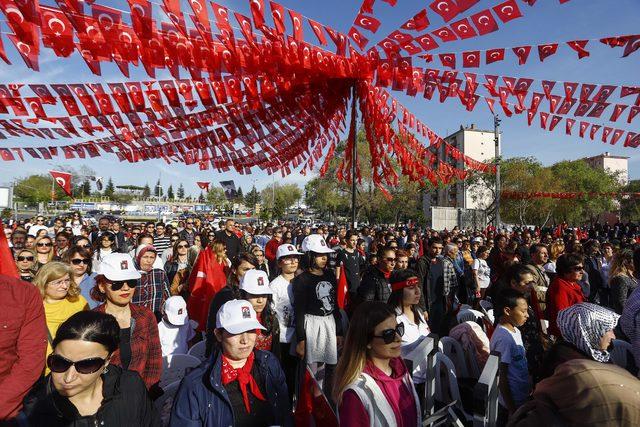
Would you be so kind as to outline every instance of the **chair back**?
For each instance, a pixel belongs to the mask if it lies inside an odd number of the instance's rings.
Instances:
[[[197,367],[201,364],[201,360],[191,355],[176,354],[176,355],[163,356],[163,366],[162,375],[160,381],[160,386],[163,387],[167,386],[172,383],[181,381],[186,374],[188,369]]]

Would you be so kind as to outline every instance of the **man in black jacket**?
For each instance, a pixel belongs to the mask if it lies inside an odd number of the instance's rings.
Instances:
[[[378,251],[378,264],[365,272],[361,283],[357,291],[359,298],[363,301],[380,301],[386,303],[391,293],[391,289],[389,281],[389,277],[395,266],[396,260],[396,255],[394,250],[390,248],[384,248]]]
[[[216,240],[220,241],[225,243],[227,252],[227,257],[232,260],[240,253],[241,248],[241,244],[240,240],[235,233],[235,227],[233,219],[227,219],[225,222],[225,228],[221,230],[216,233]]]

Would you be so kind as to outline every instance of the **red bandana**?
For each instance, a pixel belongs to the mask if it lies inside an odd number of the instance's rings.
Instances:
[[[389,271],[387,272],[382,270],[378,268],[378,270],[382,273],[386,280],[387,278],[387,281],[390,277],[391,273],[391,271]]]
[[[243,367],[238,369],[233,368],[226,357],[222,355],[222,382],[224,386],[236,380],[238,380],[247,413],[250,413],[250,407],[247,389],[248,384],[251,392],[257,399],[264,401],[265,397],[261,393],[257,384],[251,373],[252,368],[254,361],[254,353],[252,352]]]

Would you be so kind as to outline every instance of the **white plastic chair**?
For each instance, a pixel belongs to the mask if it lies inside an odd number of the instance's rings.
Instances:
[[[477,383],[474,388],[474,402],[473,427],[493,427],[497,425],[498,405],[498,379],[500,358],[498,352],[492,352],[488,359]]]
[[[164,387],[181,380],[185,376],[187,369],[196,367],[201,364],[201,360],[191,355],[186,355],[179,354],[175,355],[171,355],[163,357],[163,369],[160,382],[160,386],[164,388]]]
[[[461,400],[454,363],[445,354],[438,352],[435,356],[435,397],[439,402],[444,403],[456,402],[455,406],[462,412],[467,420],[472,417],[464,411]]]
[[[613,348],[610,353],[611,357],[613,363],[625,369],[627,369],[629,358],[633,358],[633,349],[631,344],[623,340],[617,339],[613,339]]]
[[[180,384],[180,381],[177,381],[170,384],[163,388],[164,393],[154,401],[153,405],[155,410],[160,416],[162,426],[168,426],[169,422],[171,411],[173,404],[173,400],[176,394]]]
[[[440,339],[439,343],[439,347],[441,347],[443,353],[454,363],[457,376],[463,378],[469,378],[469,372],[466,360],[465,359],[465,354],[461,344],[453,338],[446,336]]]
[[[468,309],[464,310],[460,310],[457,315],[457,319],[458,323],[461,323],[467,321],[472,321],[476,322],[483,317],[485,317],[483,313],[479,311],[471,309]]]
[[[206,342],[204,341],[200,341],[190,348],[187,354],[195,357],[202,361],[206,359],[205,353],[206,349]]]

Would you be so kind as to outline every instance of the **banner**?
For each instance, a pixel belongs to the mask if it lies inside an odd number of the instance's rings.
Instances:
[[[228,180],[230,181],[220,181],[220,184],[224,191],[225,197],[230,201],[236,199],[238,194],[236,188],[235,184],[233,180]]]

